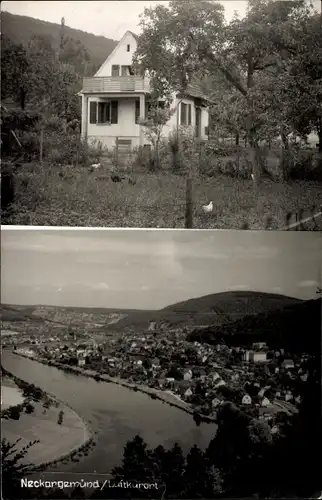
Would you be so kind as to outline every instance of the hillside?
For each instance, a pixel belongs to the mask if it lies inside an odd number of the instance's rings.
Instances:
[[[265,311],[269,311],[279,309],[288,305],[295,304],[302,301],[297,299],[281,295],[248,291],[235,291],[208,295],[202,297],[191,299],[171,305],[159,311],[137,311],[130,314],[121,320],[114,326],[118,329],[130,328],[139,329],[146,329],[150,321],[162,322],[177,326],[193,325],[198,326],[219,325],[243,317],[247,314],[253,315]]]
[[[26,44],[33,35],[42,35],[52,37],[54,47],[59,47],[61,25],[44,21],[25,16],[14,15],[7,12],[1,12],[1,33],[17,43]],[[76,41],[80,41],[88,51],[91,59],[91,63],[98,65],[102,64],[115,47],[118,42],[110,39],[65,26],[65,32],[66,36],[72,38]]]
[[[272,349],[283,347],[290,352],[307,352],[311,354],[315,354],[321,350],[321,311],[322,299],[315,299],[287,305],[281,309],[262,312],[254,316],[249,315],[221,326],[214,325],[201,329],[194,330],[189,336],[189,340],[194,341],[205,342],[212,344],[224,341],[229,346],[250,345],[254,342],[264,341]]]
[[[43,319],[69,324],[77,324],[94,322],[102,324],[109,330],[119,332],[125,329],[146,330],[150,321],[155,321],[159,324],[164,323],[170,326],[199,326],[220,325],[242,318],[246,315],[253,315],[278,309],[302,302],[297,299],[275,294],[245,291],[235,291],[208,295],[198,298],[191,299],[168,306],[164,309],[155,311],[146,310],[62,307],[37,305],[33,306],[24,306],[2,305],[1,309],[3,321],[10,321],[28,319]]]
[[[282,305],[293,304],[300,300],[277,294],[248,291],[231,291],[221,293],[213,294],[191,299],[168,306],[162,310],[180,313],[197,313],[202,312],[224,314],[230,315],[244,313],[246,307],[249,313],[257,313],[261,310],[273,309]]]

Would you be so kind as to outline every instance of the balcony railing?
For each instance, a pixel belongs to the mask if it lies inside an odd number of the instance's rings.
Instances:
[[[90,93],[102,93],[107,92],[111,93],[113,92],[117,93],[122,92],[126,93],[131,92],[149,92],[150,90],[149,79],[137,76],[125,76],[123,77],[87,77],[83,79],[83,92]]]

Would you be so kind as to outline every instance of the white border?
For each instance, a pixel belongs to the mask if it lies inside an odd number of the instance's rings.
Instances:
[[[27,226],[19,225],[1,225],[1,230],[51,230],[74,231],[84,231],[82,230],[91,231],[154,231],[180,231],[187,232],[187,228],[152,228],[120,227],[98,227],[92,226],[88,227],[84,226],[37,226],[25,225]],[[227,232],[230,231],[239,231],[236,229],[225,229],[213,228],[215,229],[207,228],[193,228],[188,230],[189,232],[194,231],[208,231],[206,232],[215,231]],[[251,230],[253,232],[255,231],[258,232],[262,230]],[[241,229],[239,230],[244,232],[246,231]]]

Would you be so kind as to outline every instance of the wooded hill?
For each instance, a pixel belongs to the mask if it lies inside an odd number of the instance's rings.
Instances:
[[[300,353],[305,352],[314,355],[321,351],[321,313],[322,299],[315,299],[287,305],[279,309],[262,312],[256,315],[249,315],[226,324],[220,325],[214,325],[201,329],[197,329],[189,335],[189,340],[209,343],[214,344],[224,341],[228,346],[250,345],[254,342],[266,342],[271,349],[283,348],[289,352],[295,352]]]
[[[278,310],[303,302],[298,299],[278,294],[249,291],[228,291],[230,292],[217,293],[191,299],[170,305],[160,310],[142,310],[97,308],[45,306],[38,305],[32,306],[1,305],[2,321],[18,321],[42,317],[44,319],[54,319],[55,313],[59,312],[61,318],[66,318],[66,324],[71,315],[85,319],[87,316],[104,318],[108,319],[111,313],[119,314],[120,320],[112,324],[106,321],[106,328],[117,332],[129,329],[137,331],[145,331],[149,326],[150,321],[155,321],[159,327],[162,323],[168,327],[202,326],[210,328],[239,320],[247,316]]]
[[[1,30],[1,34],[9,38],[14,42],[25,46],[29,41],[31,37],[36,35],[41,36],[50,37],[52,40],[53,47],[58,49],[60,43],[61,25],[40,20],[25,16],[14,15],[4,11],[1,15],[2,26]],[[87,50],[92,64],[96,66],[100,66],[116,46],[117,41],[75,29],[65,26],[65,34],[76,42],[79,41]]]

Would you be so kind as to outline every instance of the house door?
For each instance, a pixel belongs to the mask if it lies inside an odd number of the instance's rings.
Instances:
[[[202,108],[198,107],[196,109],[196,121],[195,136],[198,138],[202,137],[201,136],[201,109]]]

